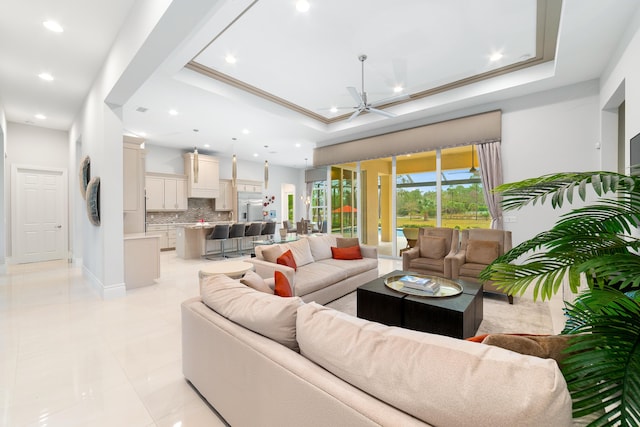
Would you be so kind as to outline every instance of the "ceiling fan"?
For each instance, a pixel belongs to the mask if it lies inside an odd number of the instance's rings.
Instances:
[[[364,54],[357,56],[361,63],[362,75],[362,91],[359,93],[355,87],[347,87],[347,89],[358,105],[354,107],[355,111],[346,121],[351,121],[363,112],[369,112],[374,113],[388,117],[396,117],[397,115],[374,107],[392,102],[408,99],[410,95],[401,95],[383,99],[372,103],[368,103],[367,95],[364,89],[364,62],[367,58],[367,55]]]

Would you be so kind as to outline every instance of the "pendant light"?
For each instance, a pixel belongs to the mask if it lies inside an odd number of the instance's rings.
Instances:
[[[194,147],[193,158],[193,182],[198,184],[199,167],[198,152],[197,147]]]
[[[477,170],[474,165],[475,164],[474,157],[474,147],[475,146],[471,145],[472,163],[471,167],[469,170],[470,173],[476,174],[477,172]]]
[[[232,157],[232,187],[236,189],[237,183],[237,157],[235,153],[235,149],[234,148],[234,153]],[[235,137],[231,139],[235,142],[236,138]]]
[[[269,174],[268,167],[268,162],[269,161],[265,160],[264,167],[264,185],[265,191],[268,187]]]

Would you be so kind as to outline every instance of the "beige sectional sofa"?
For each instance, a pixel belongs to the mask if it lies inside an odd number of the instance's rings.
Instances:
[[[359,286],[377,278],[378,272],[377,248],[373,246],[359,245],[363,259],[349,260],[333,259],[331,248],[338,245],[339,236],[333,235],[312,235],[291,243],[259,246],[255,249],[256,257],[246,261],[254,264],[256,273],[265,278],[273,278],[276,270],[284,273],[292,287],[295,296],[300,296],[304,302],[314,301],[320,304],[325,304],[343,296],[353,291]],[[276,257],[290,248],[297,264],[297,271],[290,267],[276,263]]]
[[[184,375],[231,426],[457,426],[571,426],[571,399],[564,379],[554,360],[523,355],[497,347],[383,325],[357,318],[314,303],[304,303],[300,297],[284,298],[257,291],[225,276],[210,276],[201,283],[201,296],[182,303],[182,342]]]

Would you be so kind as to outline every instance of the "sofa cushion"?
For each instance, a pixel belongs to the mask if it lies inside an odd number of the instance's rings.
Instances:
[[[300,267],[310,263],[315,262],[311,252],[309,244],[308,239],[300,239],[300,240],[282,245],[285,249],[291,250],[297,266]]]
[[[336,238],[336,247],[341,248],[356,246],[359,246],[359,240],[356,236],[356,238],[350,238],[338,237],[340,238]]]
[[[345,273],[346,277],[351,277],[364,272],[377,268],[378,264],[377,259],[369,258],[364,258],[357,260],[339,260],[333,259],[323,260],[318,263],[342,270]]]
[[[336,246],[336,238],[331,235],[312,236],[307,237],[310,248],[311,253],[313,258],[316,262],[321,260],[328,259],[332,257],[331,246]]]
[[[240,281],[241,283],[254,289],[263,292],[270,294],[273,294],[274,292],[266,283],[264,279],[256,273],[252,271],[248,271],[243,277]]]
[[[304,303],[299,297],[284,298],[257,291],[224,275],[205,276],[201,281],[202,300],[210,308],[219,314],[246,328],[297,351],[298,347],[296,339],[296,309]]]
[[[421,258],[437,259],[441,259],[445,256],[446,252],[446,239],[441,237],[427,236],[424,235],[419,237],[419,252]]]
[[[487,346],[443,336],[386,326],[347,315],[310,302],[298,308],[297,336],[301,354],[351,384],[389,404],[435,426],[482,425],[504,425],[535,426],[546,425],[563,426],[572,424],[571,401],[564,378],[553,360],[522,355],[496,347]]]
[[[483,264],[487,265],[494,261],[499,255],[499,242],[495,241],[469,240],[467,244],[466,253],[466,262],[470,263]]]
[[[274,279],[275,283],[274,288],[274,294],[281,297],[292,297],[293,295],[292,289],[288,279],[282,272],[276,270],[274,273]]]
[[[276,263],[278,257],[284,253],[285,251],[279,244],[269,245],[270,246],[262,245],[256,247],[256,255],[260,254],[264,260],[269,262]]]
[[[416,258],[409,261],[409,269],[429,270],[431,271],[444,273],[444,258],[437,259],[425,258]]]
[[[353,260],[362,259],[362,256],[359,245],[355,246],[341,248],[335,247],[331,247],[332,255],[333,259],[344,260]]]
[[[328,259],[322,261],[309,264],[301,268],[295,273],[294,286],[296,295],[302,296],[341,281],[348,277],[348,271],[340,266],[327,264]],[[343,263],[348,263],[353,261],[339,261]]]
[[[466,263],[459,267],[459,276],[464,277],[478,278],[483,269],[487,266],[484,264]]]
[[[294,269],[295,270],[297,270],[297,265],[294,258],[292,251],[289,249],[288,250],[278,257],[276,261],[277,264],[284,265]]]

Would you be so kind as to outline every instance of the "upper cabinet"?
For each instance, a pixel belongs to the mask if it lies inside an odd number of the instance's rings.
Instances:
[[[237,191],[240,192],[252,192],[257,193],[262,192],[262,182],[258,181],[241,180],[237,180]]]
[[[216,198],[215,203],[215,209],[219,211],[226,211],[233,210],[233,190],[232,181],[228,180],[220,180],[220,196]]]
[[[218,198],[220,194],[219,169],[219,163],[217,158],[211,156],[200,154],[197,155],[198,163],[196,168],[194,162],[195,155],[192,153],[184,153],[185,174],[188,176],[187,196],[190,198]]]
[[[187,177],[182,175],[176,175],[153,173],[146,173],[146,195],[147,199],[146,206],[146,211],[182,211],[187,210],[187,198],[186,194],[187,182]]]

